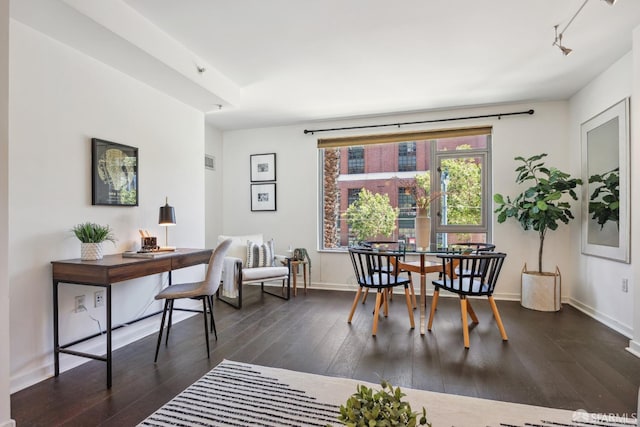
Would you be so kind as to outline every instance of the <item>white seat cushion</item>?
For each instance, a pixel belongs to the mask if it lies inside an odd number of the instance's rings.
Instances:
[[[243,282],[256,281],[270,280],[274,279],[287,278],[289,272],[288,267],[282,266],[284,267],[267,267],[245,268],[242,269],[242,274]]]

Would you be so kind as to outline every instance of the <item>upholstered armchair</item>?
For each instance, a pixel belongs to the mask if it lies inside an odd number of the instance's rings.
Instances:
[[[274,254],[274,246],[273,239],[265,242],[262,234],[234,236],[219,235],[218,244],[228,239],[233,240],[224,260],[222,278],[222,285],[218,292],[218,299],[237,308],[242,308],[242,301],[243,285],[260,283],[262,292],[288,300],[290,296],[290,265],[286,257]],[[269,291],[273,286],[264,286],[267,282],[283,281],[280,291]]]

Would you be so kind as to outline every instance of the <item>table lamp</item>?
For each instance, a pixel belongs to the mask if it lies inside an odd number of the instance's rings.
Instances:
[[[168,246],[168,227],[176,224],[175,212],[174,208],[168,204],[168,198],[167,196],[165,205],[160,207],[159,214],[159,225],[165,226],[165,247],[161,247],[160,250],[175,250],[175,247]]]

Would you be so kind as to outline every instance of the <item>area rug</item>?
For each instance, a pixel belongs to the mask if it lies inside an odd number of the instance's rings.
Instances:
[[[339,407],[356,389],[357,383],[380,389],[379,385],[348,379],[322,376],[225,360],[142,422],[139,426],[311,426],[341,425],[336,418],[339,412]],[[420,411],[423,406],[427,409],[427,414],[434,427],[480,427],[491,426],[584,427],[603,426],[607,427],[636,426],[636,419],[608,414],[589,414],[585,411],[570,411],[496,401],[411,389],[402,388],[414,411]]]

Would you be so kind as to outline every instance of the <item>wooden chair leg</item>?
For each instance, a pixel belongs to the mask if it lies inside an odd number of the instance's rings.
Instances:
[[[382,303],[382,292],[377,292],[376,295],[376,302],[375,306],[373,323],[372,334],[374,336],[376,336],[377,332],[379,316],[379,309]]]
[[[439,296],[439,291],[438,289],[434,289],[429,319],[427,328],[429,332],[432,328],[432,325],[436,310]]]
[[[471,317],[474,324],[478,324],[479,322],[479,321],[473,309],[469,300],[467,298],[467,309],[470,316]]]
[[[507,341],[508,339],[507,335],[502,322],[497,306],[493,297],[489,296],[488,298],[495,318],[502,337],[503,341]]]
[[[359,287],[355,296],[350,313],[348,319],[348,323],[351,323],[358,301],[362,292],[362,287]]]
[[[417,299],[416,297],[414,285],[411,274],[412,273],[408,272],[410,283],[409,282],[411,297],[412,299],[413,309],[417,309]]]
[[[408,287],[405,287],[404,289],[409,318],[411,327],[411,329],[414,329],[415,327],[413,311],[413,308],[411,302],[410,292]]]
[[[388,309],[389,293],[390,289],[386,289],[382,291],[382,299],[384,318],[388,317]]]
[[[467,299],[463,297],[460,298],[461,312],[462,327],[463,331],[464,345],[467,350],[470,346],[469,341],[469,336],[467,316],[468,312],[467,305]]]
[[[365,304],[368,294],[369,290],[369,288],[366,288],[363,294],[362,300],[362,304]]]

